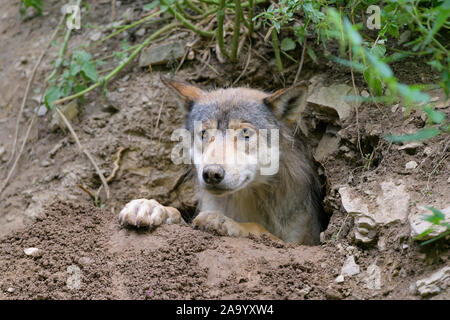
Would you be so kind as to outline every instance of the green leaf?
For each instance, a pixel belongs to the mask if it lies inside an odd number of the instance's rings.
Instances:
[[[373,73],[371,69],[372,68],[367,68],[363,73],[363,75],[370,88],[376,96],[381,96],[383,93],[382,87],[382,83]]]
[[[160,6],[160,2],[157,0],[155,1],[153,1],[143,6],[143,10],[145,11],[149,11],[158,6],[159,4]]]
[[[81,67],[81,69],[85,76],[89,79],[94,82],[97,82],[98,80],[98,75],[97,71],[93,62],[89,61],[86,61]]]
[[[296,43],[290,38],[284,38],[281,43],[281,48],[283,51],[287,51],[294,50],[296,47]]]
[[[57,100],[62,96],[62,92],[60,88],[55,86],[54,86],[50,88],[45,95],[45,99],[44,99],[46,107],[49,109],[54,109],[53,102]]]
[[[445,114],[439,111],[434,110],[430,105],[427,105],[423,107],[424,112],[426,113],[433,123],[439,124],[443,122],[445,119]]]
[[[370,52],[379,58],[382,58],[386,52],[386,47],[384,45],[378,44],[376,45],[370,49]]]
[[[389,135],[385,136],[386,140],[392,143],[407,142],[425,140],[430,139],[440,134],[442,132],[437,128],[427,128],[419,131],[413,134],[397,135]]]

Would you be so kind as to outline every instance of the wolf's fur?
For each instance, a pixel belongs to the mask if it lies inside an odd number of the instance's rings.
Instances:
[[[206,141],[206,148],[195,166],[199,188],[198,196],[199,200],[198,214],[194,221],[194,225],[207,229],[213,229],[229,235],[245,236],[251,233],[261,234],[268,232],[285,241],[311,245],[319,243],[319,235],[326,225],[326,220],[321,203],[323,198],[320,184],[309,153],[303,140],[294,133],[293,126],[306,102],[307,85],[303,83],[291,88],[280,90],[271,95],[261,91],[245,88],[220,89],[207,92],[189,84],[163,79],[161,80],[179,96],[182,106],[187,113],[185,126],[195,138],[194,121],[200,122],[207,126],[212,126],[222,132],[234,126],[247,126],[256,130],[263,129],[279,129],[280,157],[278,173],[271,176],[263,176],[257,173],[259,166],[221,164],[225,173],[220,182],[212,187],[205,182],[204,173],[208,161],[215,163],[214,153],[219,148],[214,140]],[[128,216],[121,214],[121,219]]]

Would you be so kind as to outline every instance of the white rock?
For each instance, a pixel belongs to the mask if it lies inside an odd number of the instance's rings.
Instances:
[[[360,272],[360,268],[359,265],[357,265],[354,259],[354,256],[348,256],[341,270],[341,275],[346,276],[352,276],[357,274]]]
[[[368,267],[366,272],[366,276],[363,280],[367,289],[377,290],[381,289],[381,269],[375,264],[373,264]]]
[[[431,227],[433,227],[433,231],[421,238],[420,241],[428,240],[440,235],[441,234],[446,231],[446,228],[442,226],[437,227],[431,223],[423,219],[423,215],[430,215],[431,213],[429,210],[423,207],[418,207],[420,213],[409,216],[409,220],[411,231],[411,237],[415,237]],[[440,210],[445,216],[445,221],[450,224],[450,206]]]
[[[434,273],[430,277],[426,278],[416,281],[415,285],[419,294],[423,297],[430,295],[437,294],[441,292],[442,290],[446,290],[450,285],[450,266],[447,266]]]
[[[28,256],[37,256],[39,254],[40,250],[38,248],[30,247],[32,248],[28,248],[24,249],[24,253]]]
[[[94,31],[90,34],[89,39],[94,42],[100,40],[101,36],[102,36],[102,32],[98,30]]]
[[[144,28],[140,28],[137,32],[136,30],[136,35],[140,37],[144,35],[145,35],[146,29]]]
[[[324,134],[319,143],[315,151],[314,156],[315,160],[321,163],[327,160],[327,158],[333,154],[338,150],[339,146],[340,138],[332,135],[326,134]]]
[[[320,86],[320,84],[316,86],[308,98],[306,102],[328,109],[332,109],[336,111],[341,121],[344,121],[348,119],[353,115],[354,109],[353,104],[359,104],[359,102],[350,102],[352,103],[346,102],[347,96],[354,96],[353,88],[344,84],[338,84],[327,87]]]
[[[47,111],[47,107],[45,105],[41,105],[39,108],[37,115],[40,117],[42,117],[46,115]]]
[[[427,156],[429,156],[433,153],[433,149],[430,147],[425,147],[423,152],[425,152],[423,153]]]
[[[405,191],[405,187],[401,179],[398,186],[392,181],[385,181],[380,183],[381,195],[379,191],[375,201],[365,198],[361,191],[348,187],[341,187],[339,191],[344,209],[355,218],[355,236],[356,240],[366,243],[370,242],[375,238],[378,225],[385,225],[396,222],[406,222],[409,211],[409,194]]]
[[[423,144],[419,142],[411,142],[413,143],[409,143],[400,147],[399,146],[399,150],[404,150],[408,152],[409,151],[415,151],[417,148],[422,146]]]
[[[407,170],[411,170],[415,169],[418,165],[417,162],[413,161],[410,161],[406,163],[405,168]]]
[[[343,275],[339,275],[339,277],[338,275],[334,281],[337,283],[343,283],[344,281],[344,277]]]
[[[16,290],[15,289],[11,287],[10,286],[7,290],[7,292],[12,293]]]

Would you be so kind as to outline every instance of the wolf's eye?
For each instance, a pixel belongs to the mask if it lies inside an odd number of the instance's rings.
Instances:
[[[207,138],[207,133],[206,129],[202,129],[204,130],[201,130],[200,135],[201,139],[204,140]]]
[[[243,128],[242,131],[241,135],[247,142],[253,134],[253,130],[247,128]]]

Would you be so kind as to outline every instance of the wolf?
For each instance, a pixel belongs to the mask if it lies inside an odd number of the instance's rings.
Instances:
[[[317,245],[320,241],[320,232],[326,228],[327,218],[322,206],[323,196],[323,189],[315,169],[311,154],[303,137],[296,132],[300,112],[305,108],[308,91],[308,81],[303,81],[289,88],[281,89],[271,94],[255,89],[241,87],[210,90],[204,90],[194,85],[161,77],[162,82],[175,94],[180,106],[185,113],[185,127],[193,139],[192,149],[190,154],[198,186],[198,201],[197,214],[191,224],[196,228],[218,232],[218,234],[237,237],[246,237],[252,234],[258,236],[265,234],[272,238],[305,245]],[[156,227],[164,223],[184,223],[180,213],[176,208],[162,205],[153,199],[136,199],[126,204],[119,214],[119,224],[137,227]],[[234,161],[229,159],[229,152],[223,152],[225,147],[237,154],[244,152],[248,155],[251,141],[258,141],[257,146],[262,145],[269,151],[276,147],[279,152],[277,171],[272,174],[262,174],[263,162],[253,157],[251,161]],[[273,143],[260,139],[264,130],[278,133],[278,139]],[[230,130],[237,133],[230,139],[219,138]],[[244,142],[245,148],[236,148],[238,140]]]

